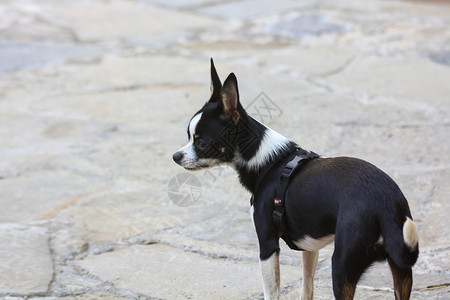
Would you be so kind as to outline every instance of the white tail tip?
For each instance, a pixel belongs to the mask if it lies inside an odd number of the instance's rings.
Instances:
[[[417,227],[413,221],[408,217],[407,218],[403,226],[403,236],[405,244],[411,249],[415,249],[417,246],[419,238]]]

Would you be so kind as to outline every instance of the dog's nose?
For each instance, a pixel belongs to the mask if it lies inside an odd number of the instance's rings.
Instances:
[[[178,164],[179,164],[183,157],[183,153],[181,152],[175,152],[173,155],[173,160]]]

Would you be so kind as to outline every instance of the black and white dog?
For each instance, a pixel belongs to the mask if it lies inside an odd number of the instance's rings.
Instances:
[[[396,299],[409,299],[412,285],[412,268],[418,257],[418,231],[412,219],[408,203],[398,186],[388,175],[368,162],[359,159],[347,157],[325,158],[319,157],[309,160],[291,179],[285,195],[284,231],[283,239],[290,242],[291,248],[302,250],[303,264],[303,279],[301,299],[313,299],[313,282],[318,259],[318,250],[334,241],[334,252],[332,258],[332,269],[333,291],[336,299],[352,299],[358,281],[365,270],[376,261],[388,260],[392,272]],[[265,299],[277,299],[280,293],[279,248],[280,230],[273,221],[274,201],[280,181],[280,173],[289,158],[299,147],[293,142],[250,117],[240,104],[237,80],[234,74],[230,74],[222,85],[211,58],[211,98],[190,120],[187,131],[189,143],[173,155],[174,161],[188,170],[197,170],[223,164],[229,165],[237,171],[241,184],[253,194],[251,211],[259,242],[260,252],[260,264],[262,273]]]

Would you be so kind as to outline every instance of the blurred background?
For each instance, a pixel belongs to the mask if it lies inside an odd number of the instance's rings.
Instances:
[[[402,188],[419,229],[421,253],[414,269],[413,299],[448,299],[450,295],[450,228],[448,218],[450,207],[450,3],[446,1],[329,1],[207,0],[181,1],[145,0],[137,1],[115,0],[2,0],[0,10],[0,298],[11,299],[263,299],[257,241],[249,214],[249,195],[239,184],[235,172],[227,167],[188,173],[172,161],[171,155],[187,142],[186,130],[190,117],[209,99],[209,59],[213,57],[221,80],[234,71],[239,81],[241,101],[252,116],[304,147],[326,156],[354,156],[370,161],[388,173]],[[356,299],[393,299],[392,280],[387,264],[377,264],[358,285]],[[297,299],[302,280],[300,253],[288,250],[282,241],[282,299]],[[333,250],[332,244],[321,251],[315,286],[317,299],[332,299],[330,258]]]

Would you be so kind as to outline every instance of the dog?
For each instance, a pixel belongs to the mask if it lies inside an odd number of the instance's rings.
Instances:
[[[236,169],[241,184],[252,194],[251,213],[258,239],[260,252],[260,261],[265,299],[278,299],[280,295],[279,240],[284,239],[291,248],[302,251],[303,277],[301,299],[313,299],[314,288],[313,283],[318,260],[318,250],[334,241],[334,251],[332,257],[332,275],[333,293],[336,299],[353,299],[357,283],[364,271],[376,261],[388,261],[394,281],[395,299],[409,299],[412,286],[412,268],[419,255],[418,241],[419,237],[417,227],[413,221],[407,200],[396,183],[385,173],[370,163],[356,158],[344,157],[325,158],[300,148],[297,144],[249,116],[241,104],[236,76],[231,72],[222,85],[211,58],[211,97],[191,119],[187,128],[188,144],[173,154],[173,160],[187,170],[198,170],[224,164]],[[308,157],[291,177],[285,190],[280,192],[281,174],[296,152]],[[274,218],[277,202],[277,197],[280,193],[284,194],[281,223],[277,224]]]

